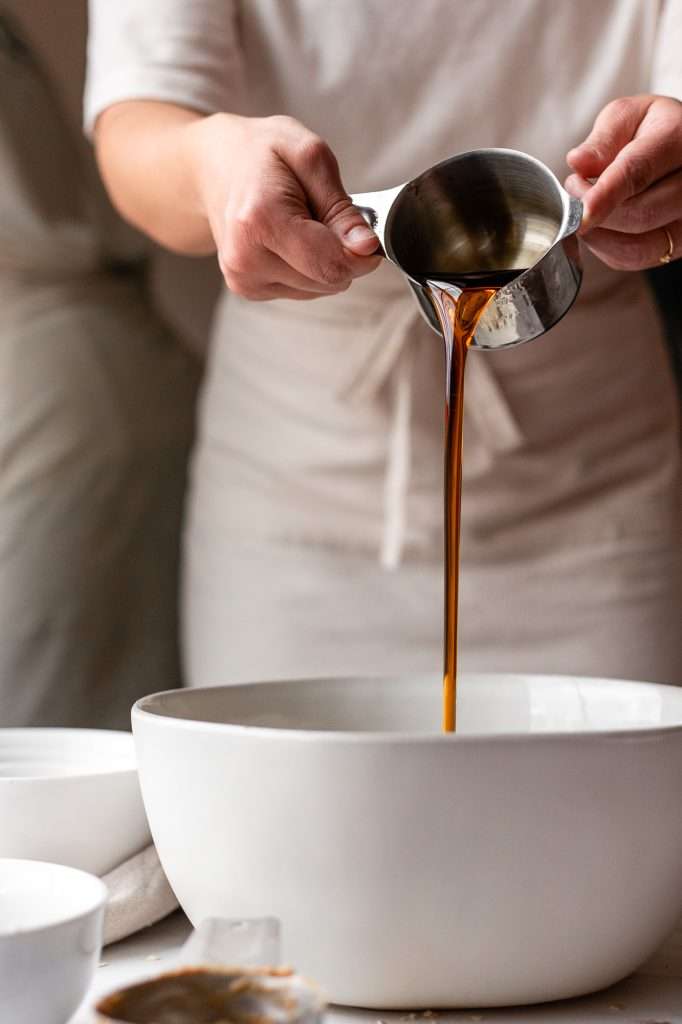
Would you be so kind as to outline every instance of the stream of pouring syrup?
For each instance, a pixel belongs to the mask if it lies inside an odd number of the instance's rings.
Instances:
[[[487,306],[498,290],[523,271],[515,270],[461,275],[435,274],[426,278],[425,284],[432,297],[439,319],[445,343],[446,384],[444,492],[445,503],[444,538],[445,594],[444,603],[444,650],[442,727],[444,732],[455,732],[457,722],[457,670],[459,573],[464,393],[466,355],[478,323]],[[452,292],[447,288],[448,284],[457,286]]]

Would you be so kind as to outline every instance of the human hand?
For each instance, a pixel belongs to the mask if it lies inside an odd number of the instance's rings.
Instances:
[[[670,97],[642,95],[614,100],[597,117],[592,131],[586,140],[567,154],[567,162],[574,172],[566,180],[566,190],[583,201],[584,213],[580,233],[589,249],[611,268],[625,270],[641,270],[682,256],[682,103]]]
[[[200,120],[194,127],[197,192],[211,226],[223,275],[230,290],[253,301],[279,298],[310,299],[345,291],[353,279],[375,270],[382,257],[375,255],[379,241],[351,202],[342,185],[336,160],[327,143],[290,117],[247,118],[222,113]]]

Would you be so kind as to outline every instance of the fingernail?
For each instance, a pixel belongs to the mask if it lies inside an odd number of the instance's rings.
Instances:
[[[578,234],[582,236],[590,231],[592,226],[590,213],[583,201],[583,208],[580,226],[579,225]]]
[[[352,245],[360,245],[372,241],[376,244],[378,240],[376,235],[369,226],[363,225],[355,225],[344,235],[344,241]]]
[[[585,182],[578,174],[571,174],[564,180],[564,187],[573,197],[582,199],[589,190],[589,186]]]

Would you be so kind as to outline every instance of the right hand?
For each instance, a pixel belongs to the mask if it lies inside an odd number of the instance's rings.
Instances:
[[[343,188],[336,159],[326,142],[293,119],[283,116],[248,118],[219,113],[196,123],[195,165],[199,199],[210,223],[224,280],[231,291],[245,298],[259,301],[279,298],[310,299],[345,291],[354,278],[373,272],[382,258],[376,254],[379,243]]]

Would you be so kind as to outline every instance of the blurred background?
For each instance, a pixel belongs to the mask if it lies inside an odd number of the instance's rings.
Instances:
[[[0,636],[0,725],[91,725],[128,728],[130,704],[141,694],[182,684],[178,643],[178,580],[184,496],[203,361],[220,279],[214,259],[191,260],[164,254],[123,224],[111,208],[98,182],[91,148],[80,132],[86,27],[86,0],[0,0]],[[682,260],[648,274],[664,315],[679,382],[682,372]]]
[[[160,253],[120,221],[100,188],[91,148],[80,131],[86,28],[86,0],[4,0],[0,5],[0,633],[0,724],[128,727],[130,703],[145,692],[180,685],[177,619],[179,549],[188,457],[191,447],[197,388],[219,276],[213,260],[186,260]]]

